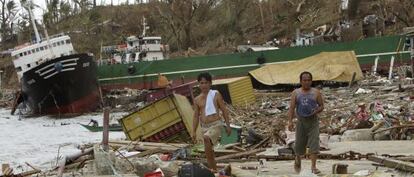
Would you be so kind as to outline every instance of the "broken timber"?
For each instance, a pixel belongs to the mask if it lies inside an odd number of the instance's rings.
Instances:
[[[139,158],[143,157],[157,153],[162,152],[162,149],[160,148],[156,148],[154,149],[150,149],[142,152],[135,155],[129,156],[126,158],[135,158],[135,157]]]
[[[249,151],[237,153],[228,155],[222,156],[216,158],[216,161],[219,161],[229,159],[238,158],[251,155],[254,154],[265,151],[264,147],[259,149],[254,149]]]
[[[252,146],[251,149],[256,149],[262,146],[267,142],[269,141],[270,137],[266,137],[266,138],[262,140],[262,141],[257,144]]]
[[[111,147],[117,149],[123,146],[133,146],[135,150],[144,151],[154,149],[161,148],[162,152],[173,152],[179,149],[188,147],[190,145],[189,144],[169,143],[156,143],[148,142],[122,141],[110,141],[109,144]]]
[[[375,132],[372,133],[375,134],[386,131],[393,129],[404,128],[413,128],[414,126],[414,124],[410,124],[408,125],[404,125],[396,126],[380,130],[379,130]]]
[[[376,156],[372,156],[368,157],[368,160],[382,164],[384,164],[386,167],[393,168],[404,171],[410,172],[414,172],[414,163],[410,162],[407,162],[399,160],[384,157]]]

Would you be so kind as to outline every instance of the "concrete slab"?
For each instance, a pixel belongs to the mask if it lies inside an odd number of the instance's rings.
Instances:
[[[289,176],[293,177],[302,176],[307,176],[309,177],[314,176],[311,172],[310,168],[311,168],[310,160],[302,160],[302,170],[299,174],[294,171],[293,166],[294,161],[271,161],[265,162],[266,168],[263,168],[262,171],[256,170],[243,170],[239,167],[248,166],[259,166],[258,162],[235,163],[231,163],[232,167],[233,174],[238,177],[250,177],[254,176],[267,177],[274,177]],[[348,173],[353,174],[359,171],[364,170],[376,171],[382,173],[386,173],[388,177],[392,175],[397,176],[412,176],[412,174],[401,173],[384,167],[380,167],[372,166],[373,162],[365,160],[347,161],[321,160],[317,160],[317,166],[321,171],[323,173],[317,176],[327,176],[332,174],[332,165],[336,163],[347,164],[348,166]]]
[[[353,151],[358,152],[363,154],[370,153],[376,153],[380,155],[382,154],[399,155],[414,155],[414,141],[350,141],[348,142],[341,142],[329,143],[329,146],[330,150],[328,151],[323,151],[323,153],[336,154],[347,152],[352,150]]]
[[[323,153],[336,154],[352,151],[358,152],[363,154],[370,153],[397,155],[414,155],[414,141],[352,141],[348,142],[341,142],[329,143],[330,151],[323,151]],[[302,160],[302,170],[300,174],[296,173],[293,168],[293,161],[269,161],[265,162],[266,168],[262,169],[267,171],[258,172],[260,170],[244,170],[239,167],[255,167],[259,167],[259,162],[231,163],[234,174],[238,177],[265,176],[312,176],[310,168],[310,160]],[[321,176],[332,175],[332,165],[336,163],[348,164],[348,173],[353,174],[362,170],[367,170],[376,171],[380,173],[373,176],[392,176],[390,175],[399,176],[414,176],[411,174],[401,173],[385,167],[372,166],[373,162],[366,160],[357,160],[353,161],[347,160],[318,160],[317,165],[322,172]]]

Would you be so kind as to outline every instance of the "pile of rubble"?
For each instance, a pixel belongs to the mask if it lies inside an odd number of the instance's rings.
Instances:
[[[0,93],[0,107],[3,108],[8,108],[12,107],[14,99],[14,98],[16,95],[15,91],[13,90],[6,89],[2,89]]]
[[[325,110],[319,115],[320,121],[321,132],[333,135],[343,134],[345,131],[355,129],[367,129],[371,128],[372,134],[380,133],[384,136],[374,136],[378,140],[401,139],[413,139],[414,119],[414,84],[409,84],[413,81],[410,78],[403,81],[391,81],[384,78],[376,77],[371,77],[351,87],[329,88],[321,88],[325,103]],[[247,129],[252,129],[261,134],[268,137],[275,138],[282,137],[286,126],[290,99],[290,93],[271,93],[255,92],[259,100],[253,105],[248,105],[236,108],[229,106],[232,122],[238,124]],[[364,116],[368,121],[367,125],[359,125],[356,117],[361,114],[361,107],[364,107]]]
[[[350,141],[389,140],[412,140],[414,136],[414,86],[412,79],[398,80],[389,80],[378,77],[370,77],[350,87],[328,88],[321,88],[325,103],[325,110],[320,114],[321,144],[321,150],[329,150],[328,143]],[[119,175],[126,176],[179,176],[180,167],[190,164],[199,164],[200,168],[204,168],[205,158],[202,145],[194,145],[190,142],[170,143],[164,143],[133,141],[113,141],[103,145],[93,144],[82,146],[79,153],[62,159],[55,168],[46,171],[33,168],[33,170],[15,175],[16,176],[25,176],[33,174],[55,175],[60,176],[64,174],[75,176]],[[243,128],[240,141],[236,143],[215,146],[216,159],[222,169],[221,176],[230,176],[232,170],[252,170],[248,168],[257,170],[258,166],[252,167],[228,167],[229,162],[237,162],[241,163],[248,162],[277,161],[293,160],[294,156],[292,148],[294,141],[294,133],[286,131],[287,115],[289,108],[290,92],[280,93],[256,91],[257,103],[238,107],[228,106],[232,124],[236,124]],[[373,153],[347,151],[339,153],[323,153],[319,155],[319,159],[334,160],[364,160],[376,162],[380,165],[414,173],[414,158],[410,156],[377,155]],[[140,94],[135,91],[131,91],[130,95],[134,100]],[[9,176],[13,176],[12,170],[8,169]]]
[[[104,107],[110,107],[113,112],[116,112],[131,111],[138,108],[143,106],[145,101],[146,101],[146,96],[150,91],[146,90],[142,90],[125,88],[126,89],[116,89],[106,93],[103,93],[103,97]]]

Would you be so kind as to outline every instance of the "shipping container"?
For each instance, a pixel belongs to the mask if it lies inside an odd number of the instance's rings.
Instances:
[[[212,88],[219,91],[222,94],[224,101],[235,106],[242,106],[249,105],[255,102],[256,99],[254,93],[252,83],[250,79],[250,77],[236,77],[238,78],[225,79],[215,80],[214,79]]]
[[[129,140],[135,140],[159,142],[170,142],[175,139],[179,138],[183,140],[191,140],[190,132],[192,132],[192,121],[194,112],[190,103],[186,97],[178,94],[173,94],[154,102],[137,111],[130,114],[119,120],[124,132]]]

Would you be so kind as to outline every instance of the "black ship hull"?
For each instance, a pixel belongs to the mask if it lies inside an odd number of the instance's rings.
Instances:
[[[64,56],[45,62],[28,71],[25,72],[21,80],[23,101],[26,106],[29,115],[64,115],[79,114],[96,110],[96,109],[100,104],[100,93],[97,78],[97,67],[93,57],[86,54],[73,54],[75,55]]]

